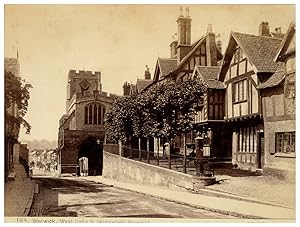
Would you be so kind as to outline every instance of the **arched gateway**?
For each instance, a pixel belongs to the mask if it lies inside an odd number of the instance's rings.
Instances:
[[[78,160],[83,157],[89,158],[88,159],[88,175],[102,175],[103,163],[103,145],[102,141],[101,141],[95,137],[89,136],[89,137],[82,141],[82,142],[79,147],[78,154]]]
[[[102,92],[101,76],[100,72],[70,70],[68,76],[66,108],[67,112],[61,118],[59,124],[58,143],[59,157],[59,161],[58,165],[60,174],[78,174],[78,167],[84,168],[88,168],[88,175],[102,175],[102,156],[105,133],[104,123],[105,115],[109,110],[116,96],[103,91]],[[79,159],[85,156],[84,163],[79,163]]]

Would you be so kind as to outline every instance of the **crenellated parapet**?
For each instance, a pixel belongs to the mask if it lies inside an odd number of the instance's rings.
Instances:
[[[71,80],[73,78],[84,78],[82,77],[88,78],[92,77],[93,78],[98,78],[101,82],[101,72],[99,71],[93,71],[77,70],[69,70],[68,79]]]

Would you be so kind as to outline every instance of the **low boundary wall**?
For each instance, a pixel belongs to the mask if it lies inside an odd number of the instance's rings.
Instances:
[[[215,177],[197,177],[175,171],[141,162],[121,157],[118,155],[109,153],[105,151],[103,153],[103,177],[125,182],[129,182],[152,185],[161,186],[171,188],[183,189],[192,190],[196,190],[205,186],[211,184],[215,183]]]

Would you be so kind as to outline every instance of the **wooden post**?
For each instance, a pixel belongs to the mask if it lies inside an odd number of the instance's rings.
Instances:
[[[167,142],[166,145],[166,151],[168,158],[169,169],[171,169],[171,158],[170,147],[170,143]]]
[[[183,138],[184,140],[184,149],[183,164],[183,172],[186,173],[187,172],[186,169],[186,135],[185,133]]]
[[[149,137],[147,137],[147,162],[150,163],[150,155],[149,142]]]
[[[118,141],[119,147],[119,156],[123,157],[122,156],[122,141],[120,140]]]
[[[138,143],[139,155],[139,159],[141,162],[141,155],[142,157],[141,152],[141,138],[138,138]]]

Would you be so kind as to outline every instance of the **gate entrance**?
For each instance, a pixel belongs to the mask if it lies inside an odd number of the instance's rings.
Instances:
[[[89,137],[83,141],[82,142],[79,148],[78,158],[78,162],[81,158],[86,157],[88,160],[88,168],[87,166],[89,176],[94,175],[102,175],[103,163],[103,143],[98,139],[94,137]]]

